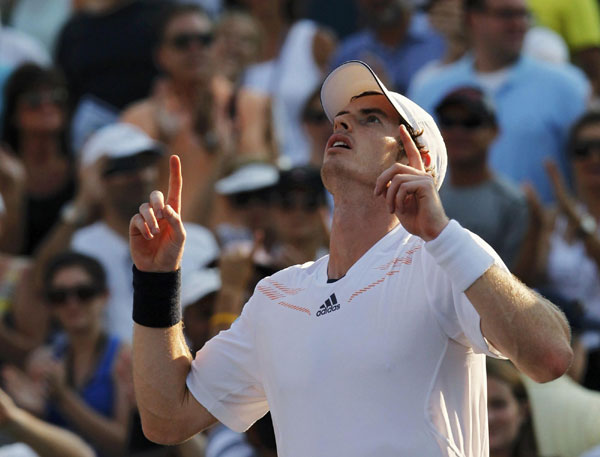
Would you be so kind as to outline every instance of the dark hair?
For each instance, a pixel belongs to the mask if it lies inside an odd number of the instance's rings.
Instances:
[[[59,69],[52,67],[42,67],[34,63],[25,63],[14,70],[9,77],[4,86],[4,108],[2,114],[2,141],[11,147],[15,153],[19,154],[20,150],[19,139],[19,129],[15,122],[15,116],[19,99],[23,94],[33,90],[45,88],[61,88],[67,90],[66,81],[62,73]],[[61,133],[62,153],[69,156],[67,120],[65,126]],[[67,108],[65,103],[65,113]]]
[[[191,14],[197,14],[204,17],[212,23],[213,21],[205,10],[199,5],[191,3],[174,3],[165,7],[160,14],[156,27],[156,31],[157,45],[159,46],[164,42],[166,30],[172,21],[179,16]]]
[[[520,406],[524,406],[528,409],[528,398],[527,391],[518,371],[510,361],[495,359],[487,357],[486,364],[487,376],[499,380],[507,385]],[[513,457],[538,457],[537,446],[530,412],[528,412],[514,443]]]
[[[600,110],[594,109],[586,112],[573,124],[569,132],[568,141],[568,147],[570,152],[579,134],[583,128],[589,125],[594,124],[600,124]]]
[[[66,251],[57,255],[48,261],[44,274],[44,290],[51,290],[53,280],[58,271],[72,267],[78,267],[84,270],[90,276],[95,287],[102,291],[107,291],[106,273],[102,265],[94,258],[78,252],[72,251]]]

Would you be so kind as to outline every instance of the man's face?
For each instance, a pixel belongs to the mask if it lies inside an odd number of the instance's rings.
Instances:
[[[486,0],[486,6],[483,10],[470,13],[469,20],[473,40],[488,52],[493,53],[507,61],[513,61],[520,55],[524,38],[530,24],[529,13],[525,0]]]
[[[373,189],[378,176],[401,156],[403,163],[407,163],[405,155],[399,155],[399,131],[400,119],[398,114],[384,95],[368,95],[358,97],[351,101],[334,117],[334,132],[330,137],[326,147],[322,172],[323,181],[327,188],[335,194],[335,182],[340,179],[354,181]]]
[[[455,104],[444,107],[438,114],[438,124],[446,146],[449,164],[452,168],[467,167],[477,164],[485,163],[488,149],[496,136],[496,127],[480,115],[461,104]]]
[[[189,81],[207,81],[212,73],[211,47],[213,40],[213,28],[209,19],[203,15],[194,12],[175,16],[169,23],[165,30],[164,37],[158,51],[158,58],[160,67],[176,80]]]

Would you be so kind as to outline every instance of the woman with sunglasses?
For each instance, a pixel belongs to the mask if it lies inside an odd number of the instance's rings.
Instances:
[[[558,208],[545,214],[530,189],[529,198],[533,216],[538,219],[531,226],[533,230],[528,234],[531,252],[524,257],[530,259],[530,265],[521,271],[530,273],[521,279],[535,286],[545,286],[569,300],[577,300],[582,304],[584,314],[598,319],[600,314],[600,111],[591,111],[582,116],[573,126],[569,137],[568,150],[572,171],[574,194],[569,190],[557,166],[552,161],[545,164],[555,191]],[[583,334],[582,343],[590,352],[590,364],[583,384],[600,390],[599,363],[594,361],[600,354],[600,332]]]
[[[132,387],[129,383],[130,375],[130,361],[129,348],[103,328],[102,316],[108,295],[105,272],[100,264],[93,258],[74,252],[65,252],[52,259],[46,268],[44,280],[46,302],[60,329],[50,346],[40,348],[33,353],[28,363],[28,373],[31,379],[19,379],[13,374],[5,379],[8,391],[17,399],[22,397],[27,384],[29,392],[38,391],[38,410],[49,422],[72,430],[91,443],[99,455],[111,456],[123,454],[126,445],[128,423],[133,408]]]
[[[4,86],[4,108],[2,114],[1,142],[12,151],[14,158],[23,168],[22,179],[14,186],[20,190],[9,202],[19,216],[19,223],[12,226],[0,239],[0,250],[11,253],[30,254],[58,219],[61,209],[65,203],[72,199],[75,189],[75,179],[73,161],[67,143],[68,118],[67,113],[67,93],[65,81],[61,73],[56,68],[44,68],[32,63],[28,63],[18,67],[11,75]]]

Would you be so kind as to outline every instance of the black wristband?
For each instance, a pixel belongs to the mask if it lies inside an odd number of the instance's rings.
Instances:
[[[133,321],[140,325],[155,328],[164,328],[172,326],[181,321],[180,293],[181,275],[180,269],[172,272],[144,272],[139,270],[133,264],[133,286],[134,290],[133,301]]]

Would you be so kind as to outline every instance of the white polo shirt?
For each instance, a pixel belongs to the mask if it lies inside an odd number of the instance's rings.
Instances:
[[[450,456],[479,457],[488,455],[487,407],[485,354],[499,356],[487,343],[480,330],[480,318],[465,294],[454,289],[448,277],[426,250],[424,240],[409,234],[399,225],[380,240],[352,266],[344,277],[333,283],[327,283],[327,255],[315,262],[289,268],[261,281],[240,316],[228,331],[222,332],[198,351],[187,380],[188,387],[197,400],[225,425],[237,431],[245,430],[270,409],[272,415],[280,457],[309,457],[342,456],[347,457]],[[480,238],[472,236],[504,268],[501,260]]]

